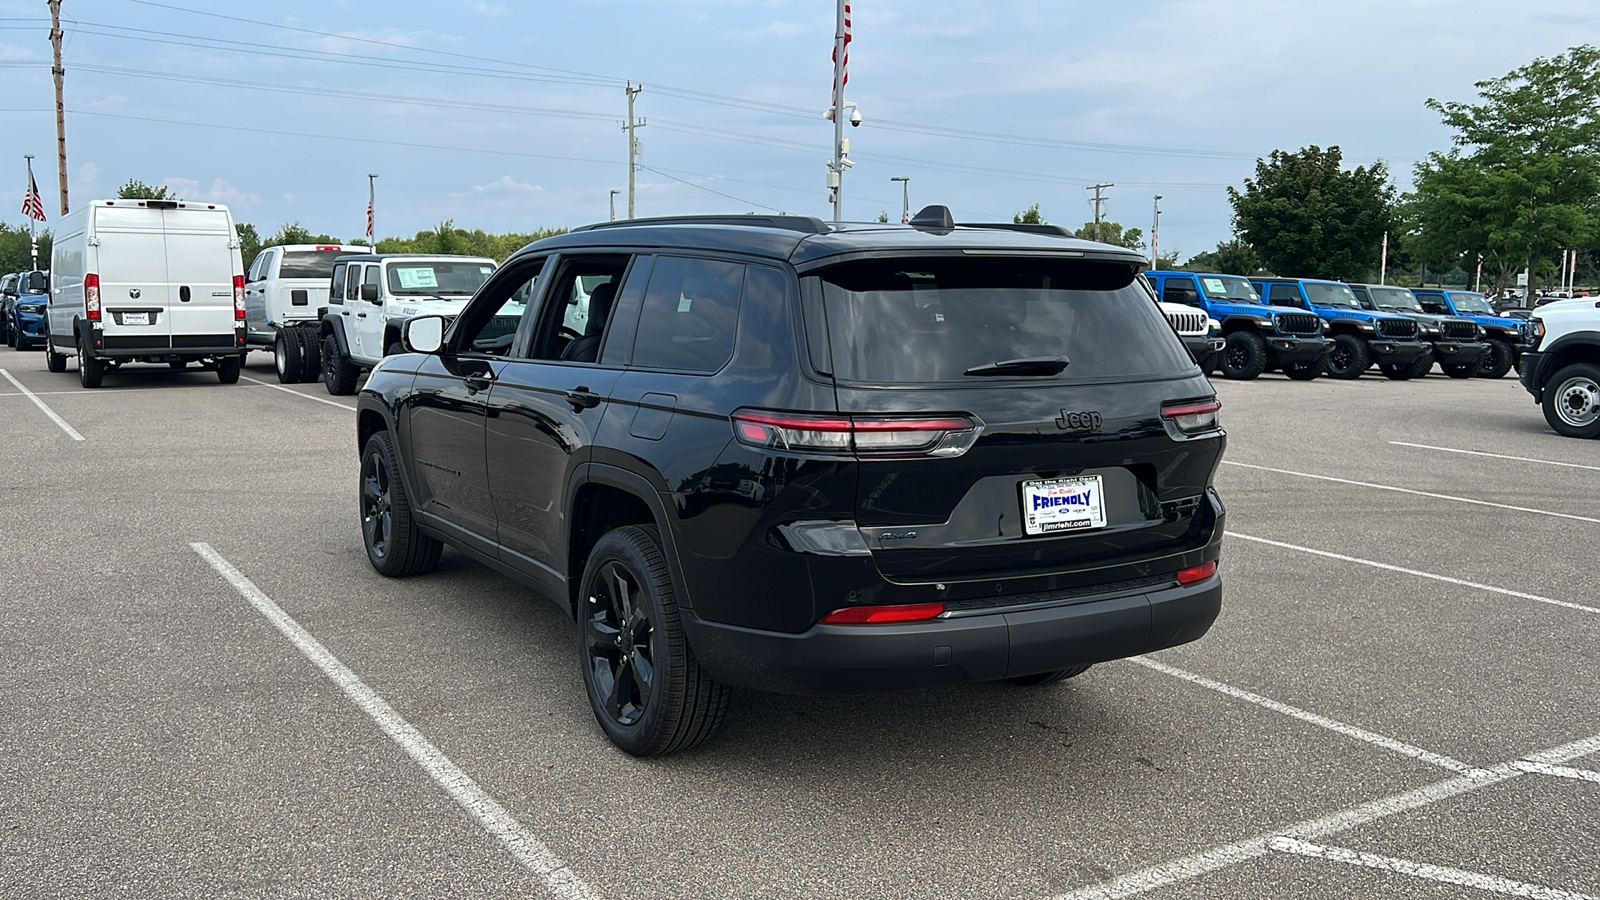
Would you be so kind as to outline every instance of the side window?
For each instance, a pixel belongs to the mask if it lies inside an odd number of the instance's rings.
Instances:
[[[378,287],[378,298],[375,302],[380,304],[383,302],[382,297],[383,293],[380,279],[381,265],[368,265],[365,270],[365,277],[363,284],[370,284]]]
[[[346,282],[344,288],[344,294],[346,301],[354,301],[359,299],[359,292],[358,287],[363,267],[357,264],[353,264],[348,267]]]
[[[562,259],[546,294],[539,325],[529,356],[534,359],[597,363],[619,288],[630,258],[624,255],[597,255]]]
[[[638,367],[713,372],[721,368],[732,356],[745,269],[741,263],[678,257],[658,258],[643,302],[631,364]]]
[[[1431,314],[1442,314],[1447,315],[1451,314],[1448,307],[1440,295],[1434,294],[1417,293],[1416,296],[1424,311]]]
[[[483,287],[459,319],[451,341],[460,353],[510,356],[515,349],[516,339],[531,302],[538,297],[539,279],[545,260],[541,258],[509,266]]]
[[[1300,307],[1304,307],[1300,294],[1296,286],[1287,284],[1272,284],[1269,289],[1268,301],[1272,304]]]
[[[264,251],[259,253],[253,261],[246,278],[246,282],[254,282],[261,279],[261,274],[264,268],[264,264],[268,257],[266,252]]]
[[[330,305],[340,305],[344,304],[343,292],[346,264],[340,263],[335,265],[330,281],[329,300]]]
[[[1193,283],[1180,278],[1170,278],[1165,283],[1162,293],[1162,299],[1166,302],[1178,303],[1190,305],[1198,305],[1199,301],[1198,292]]]

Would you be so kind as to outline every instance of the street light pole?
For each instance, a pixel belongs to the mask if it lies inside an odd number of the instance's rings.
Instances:
[[[908,185],[910,180],[908,176],[896,176],[890,178],[891,182],[898,182],[902,184],[903,192],[903,201],[902,224],[909,224],[909,204]]]
[[[617,189],[611,189],[609,192],[609,221],[615,221],[615,198],[621,191]]]

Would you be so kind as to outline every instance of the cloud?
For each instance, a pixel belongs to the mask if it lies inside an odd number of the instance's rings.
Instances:
[[[484,2],[473,2],[468,5],[477,12],[482,15],[493,16],[499,16],[511,12],[509,8],[503,5]]]
[[[95,163],[89,162],[80,166],[74,186],[78,191],[87,190],[92,192],[98,188],[102,171],[101,167]]]
[[[451,197],[502,198],[519,195],[532,195],[542,193],[544,189],[542,186],[517,181],[510,175],[506,175],[489,183],[473,186],[469,191],[452,194]]]
[[[167,177],[162,182],[173,194],[182,199],[227,204],[231,205],[243,202],[256,202],[260,196],[242,191],[220,178],[216,178],[209,187],[204,189],[198,180],[179,177]]]

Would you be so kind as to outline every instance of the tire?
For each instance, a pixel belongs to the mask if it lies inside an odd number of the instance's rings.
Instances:
[[[1247,331],[1236,331],[1226,337],[1226,344],[1222,354],[1221,369],[1225,377],[1234,380],[1254,380],[1265,370],[1267,363],[1267,347],[1265,341],[1257,334]]]
[[[325,386],[331,395],[348,395],[354,393],[358,376],[358,370],[340,351],[336,338],[331,333],[322,340],[322,373]]]
[[[1370,357],[1365,340],[1354,335],[1340,334],[1333,338],[1333,347],[1325,360],[1325,371],[1332,378],[1343,380],[1352,380],[1360,377],[1370,367]]]
[[[1014,677],[1005,679],[1008,683],[1026,687],[1047,685],[1072,678],[1082,674],[1091,668],[1091,664],[1084,665],[1030,675]]]
[[[1444,364],[1440,367],[1448,377],[1458,379],[1464,379],[1474,377],[1479,370],[1478,366],[1466,364]]]
[[[81,386],[87,389],[99,388],[102,384],[105,368],[104,361],[92,357],[88,351],[87,340],[80,335],[78,349],[78,359],[80,382]]]
[[[293,330],[280,329],[275,337],[273,346],[274,362],[278,380],[284,384],[298,383],[302,380],[304,371],[303,344],[297,329]]]
[[[605,533],[594,546],[585,567],[577,617],[578,648],[584,684],[599,726],[617,747],[635,756],[656,756],[695,747],[715,732],[726,716],[732,690],[713,681],[699,666],[682,630],[670,574],[654,526],[625,526]]]
[[[1323,374],[1323,369],[1320,359],[1318,362],[1304,363],[1292,363],[1282,366],[1283,373],[1292,380],[1303,381],[1313,380]]]
[[[392,440],[388,432],[380,431],[370,437],[362,451],[360,469],[359,509],[361,513],[363,542],[370,563],[378,573],[387,577],[406,577],[426,573],[437,566],[442,552],[442,543],[420,531],[399,471]]]
[[[1422,378],[1427,376],[1432,370],[1434,363],[1432,350],[1431,348],[1411,364],[1410,378]]]
[[[1545,417],[1551,428],[1563,436],[1590,439],[1600,437],[1600,364],[1581,363],[1564,367],[1555,373],[1544,388],[1542,405]]]
[[[1421,355],[1409,363],[1402,364],[1392,363],[1379,363],[1379,370],[1387,377],[1394,380],[1408,380],[1425,376],[1432,367],[1432,351],[1431,346]]]
[[[219,382],[223,384],[234,384],[239,381],[243,362],[243,355],[236,355],[217,358],[216,369]]]
[[[1486,341],[1490,348],[1489,352],[1483,357],[1475,377],[1496,379],[1504,377],[1510,370],[1514,362],[1514,353],[1512,347],[1507,341],[1499,339],[1490,339]]]
[[[1199,363],[1202,374],[1209,378],[1219,370],[1223,354],[1222,350],[1208,354]]]
[[[66,370],[67,359],[66,355],[57,352],[49,342],[49,338],[47,336],[45,349],[47,370],[52,373],[64,373]]]
[[[301,346],[302,366],[301,382],[311,382],[320,380],[322,372],[319,336],[314,332],[305,328],[294,328],[292,333]]]

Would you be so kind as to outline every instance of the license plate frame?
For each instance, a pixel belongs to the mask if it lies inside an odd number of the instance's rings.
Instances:
[[[120,324],[131,326],[146,326],[151,324],[149,312],[125,312],[121,314],[121,320]]]
[[[1031,536],[1098,530],[1107,526],[1103,479],[1099,474],[1093,475],[1025,481],[1019,484],[1021,511],[1025,534]],[[1043,503],[1038,501],[1057,499],[1063,502]]]

